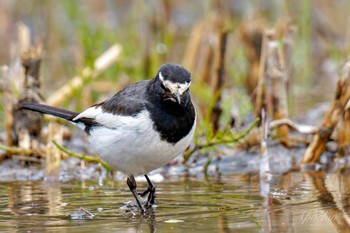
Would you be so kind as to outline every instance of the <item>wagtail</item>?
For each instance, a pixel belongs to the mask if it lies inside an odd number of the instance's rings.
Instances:
[[[154,204],[155,194],[155,186],[146,174],[166,164],[184,151],[189,145],[193,137],[196,125],[196,112],[190,97],[191,74],[183,67],[176,64],[164,64],[159,69],[156,75],[153,79],[138,82],[125,88],[106,101],[94,105],[80,113],[40,104],[28,103],[18,103],[19,107],[59,117],[69,121],[85,131],[92,146],[98,155],[114,169],[122,172],[128,176],[127,184],[142,212]],[[148,184],[148,189],[141,194],[136,191],[137,186],[134,176],[144,175]],[[148,194],[146,203],[142,203],[140,196],[145,198]]]

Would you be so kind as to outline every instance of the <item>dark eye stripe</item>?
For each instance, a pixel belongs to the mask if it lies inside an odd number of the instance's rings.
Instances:
[[[165,87],[163,83],[161,83],[161,87],[164,91],[169,92],[169,89]]]

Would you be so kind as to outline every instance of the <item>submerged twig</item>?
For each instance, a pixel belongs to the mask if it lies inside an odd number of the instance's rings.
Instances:
[[[92,162],[100,163],[106,170],[111,171],[112,169],[108,164],[99,158],[87,155],[82,154],[78,154],[74,152],[70,151],[66,148],[59,144],[55,141],[54,140],[52,141],[57,148],[63,152],[73,157],[78,158],[85,161]]]

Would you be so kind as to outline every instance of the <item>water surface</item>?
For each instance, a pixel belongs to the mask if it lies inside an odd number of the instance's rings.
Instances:
[[[326,174],[320,173],[304,173],[296,172],[274,177],[267,183],[260,181],[257,175],[218,175],[201,179],[190,178],[170,179],[156,184],[158,193],[156,201],[158,206],[148,215],[144,216],[125,207],[125,202],[133,199],[124,182],[107,179],[102,182],[94,181],[54,182],[37,181],[33,182],[6,182],[0,183],[0,232],[202,232],[334,232],[348,228],[347,220],[350,203],[350,184],[347,171],[339,173]],[[72,219],[70,215],[74,213],[81,207],[94,214],[93,218]],[[146,187],[146,183],[140,182],[140,190]]]

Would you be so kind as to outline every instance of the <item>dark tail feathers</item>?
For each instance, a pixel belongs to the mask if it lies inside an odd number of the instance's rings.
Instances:
[[[18,103],[17,106],[21,109],[26,109],[38,112],[55,116],[69,121],[72,121],[74,117],[78,115],[78,113],[76,112],[71,111],[59,108],[41,104],[31,103]]]

